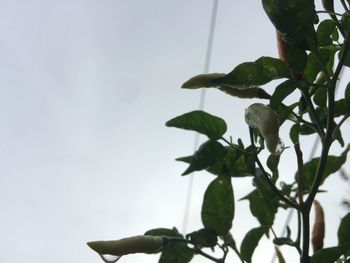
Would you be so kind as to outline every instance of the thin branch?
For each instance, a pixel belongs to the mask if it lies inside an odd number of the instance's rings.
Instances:
[[[252,147],[255,159],[255,161],[258,165],[261,171],[263,176],[267,182],[272,191],[284,202],[290,206],[298,210],[300,209],[299,204],[298,204],[284,195],[281,191],[276,188],[276,187],[270,179],[266,171],[260,161],[257,155],[254,141],[253,132],[253,128],[249,127],[250,137]]]
[[[341,0],[341,2],[343,6],[343,8],[347,11],[349,11],[349,9],[344,0]],[[349,1],[348,2],[349,4]]]
[[[318,132],[323,141],[323,139],[325,135],[324,131],[321,125],[321,123],[316,114],[316,111],[309,95],[308,91],[304,88],[302,88],[301,91],[304,98],[305,99],[308,106],[309,110],[310,117],[315,124],[318,130]]]
[[[343,116],[343,117],[336,127],[334,129],[332,137],[334,141],[335,140],[337,132],[341,129],[340,128],[345,121],[350,117],[350,113],[347,113],[347,114]]]
[[[299,202],[301,205],[304,201],[303,200],[303,195],[304,187],[302,179],[303,177],[303,156],[299,143],[298,143],[294,145],[295,152],[297,157],[298,173],[297,178],[298,190],[298,194]]]

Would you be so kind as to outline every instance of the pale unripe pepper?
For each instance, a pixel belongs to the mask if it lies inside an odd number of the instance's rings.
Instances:
[[[103,241],[95,241],[87,243],[89,247],[101,255],[106,255],[106,254],[120,257],[124,255],[136,253],[141,253],[152,254],[160,252],[163,246],[164,238],[159,236],[139,235],[141,236],[136,236],[125,238],[119,240]]]
[[[267,149],[273,154],[280,154],[283,146],[279,137],[279,126],[278,119],[276,113],[267,106],[260,103],[256,103],[249,106],[245,111],[245,118],[246,122],[249,126],[254,128],[258,128],[262,136],[264,137]]]

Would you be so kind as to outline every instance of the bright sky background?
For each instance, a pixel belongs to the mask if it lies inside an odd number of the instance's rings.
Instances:
[[[33,1],[5,0],[0,2],[0,202],[0,262],[22,262],[45,263],[79,262],[90,263],[102,262],[95,253],[86,246],[86,241],[118,238],[141,234],[154,227],[176,227],[181,231],[188,177],[180,177],[186,166],[173,160],[177,157],[193,153],[194,133],[165,127],[164,123],[173,117],[198,108],[200,91],[181,90],[180,85],[192,75],[202,74],[212,6],[212,0],[150,0],[146,1],[136,0],[67,0]],[[210,72],[228,72],[241,62],[257,60],[261,55],[276,56],[275,32],[262,10],[260,1],[233,0],[220,0]],[[240,137],[248,145],[247,128],[243,118],[244,110],[252,101],[241,101],[211,89],[207,94],[205,110],[226,119],[229,126],[227,136],[232,135],[235,141]],[[350,188],[337,174],[324,186],[330,191],[318,198],[326,208],[327,232],[326,246],[335,244],[337,226],[342,215],[346,212],[339,204]],[[208,184],[215,177],[205,173],[197,173],[194,178],[193,200],[188,232],[201,228],[200,211],[202,196]],[[232,231],[239,245],[245,233],[252,227],[258,226],[258,222],[251,215],[246,201],[238,202]],[[288,180],[296,172],[296,163],[292,148],[281,162],[282,176]],[[251,190],[251,178],[233,180],[236,201]],[[136,256],[124,257],[120,262],[157,262],[157,256]],[[255,257],[269,261],[272,256],[271,245],[265,244],[256,252]],[[306,136],[303,146],[306,158],[314,140]],[[281,135],[287,145],[291,145],[285,127]],[[284,219],[283,214],[276,219],[277,233]],[[286,249],[292,256],[296,260],[296,252]],[[205,261],[198,256],[197,262]],[[349,141],[349,134],[343,136]]]

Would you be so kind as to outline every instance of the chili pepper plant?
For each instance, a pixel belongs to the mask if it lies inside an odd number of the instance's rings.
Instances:
[[[205,191],[201,212],[202,226],[188,233],[179,233],[176,229],[154,228],[139,236],[110,241],[90,241],[88,245],[102,256],[107,254],[117,256],[114,260],[103,259],[108,262],[117,260],[122,256],[132,253],[160,253],[159,263],[182,263],[189,262],[195,257],[202,257],[208,261],[222,263],[226,261],[228,253],[235,253],[242,263],[250,263],[255,249],[263,235],[274,243],[279,263],[289,262],[287,256],[281,253],[280,246],[290,246],[299,254],[301,263],[317,263],[350,262],[350,212],[341,219],[337,232],[338,242],[330,247],[323,247],[325,227],[324,212],[320,203],[314,200],[318,194],[326,195],[319,189],[327,178],[338,171],[345,164],[350,145],[343,138],[343,124],[350,116],[350,82],[344,87],[339,86],[342,68],[350,66],[350,0],[341,0],[342,10],[334,10],[333,0],[322,0],[323,10],[316,10],[314,0],[262,0],[262,9],[276,30],[279,58],[263,56],[254,61],[242,63],[226,74],[216,73],[195,76],[184,82],[182,88],[189,89],[214,88],[236,98],[256,100],[246,110],[242,120],[249,128],[249,140],[245,142],[238,138],[232,139],[227,133],[227,124],[222,118],[203,111],[194,111],[183,114],[168,121],[166,126],[195,131],[207,137],[206,141],[191,155],[176,159],[189,165],[182,175],[187,175],[195,171],[205,170],[213,175],[213,179]],[[255,189],[243,198],[249,206],[251,213],[259,222],[259,226],[251,229],[245,236],[240,244],[235,243],[235,234],[231,230],[235,212],[235,203],[233,181],[240,177],[251,177]],[[273,230],[275,214],[284,209],[294,210],[297,217],[296,228],[288,228],[285,236],[277,236]],[[290,145],[288,151],[293,151],[296,157],[295,168],[295,176],[291,182],[284,182],[279,176],[279,161],[283,159],[287,150],[285,145]],[[317,134],[322,152],[310,160],[305,160],[300,138]],[[291,124],[288,138],[279,138],[279,128],[287,123]],[[330,155],[330,148],[336,144],[340,145],[342,152],[337,155]],[[288,104],[286,98],[292,94],[299,99]],[[273,81],[277,83],[273,89],[266,89],[265,85]],[[315,206],[315,220],[310,220],[310,210]],[[268,153],[267,161],[263,162],[261,156]],[[338,89],[341,99],[336,99],[335,94]]]

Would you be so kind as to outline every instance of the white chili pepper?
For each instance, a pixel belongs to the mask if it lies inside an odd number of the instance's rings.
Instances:
[[[283,149],[283,144],[279,137],[279,128],[278,119],[276,113],[267,106],[260,103],[256,103],[249,106],[245,111],[245,119],[247,124],[251,127],[259,129],[260,133],[264,137],[267,149],[273,154],[280,154]]]
[[[120,257],[121,256],[134,253],[145,253],[149,254],[158,253],[162,249],[163,243],[163,238],[159,236],[139,235],[141,236],[136,236],[125,238],[119,240],[105,241],[95,241],[87,243],[89,247],[101,255],[106,255],[106,254]]]

